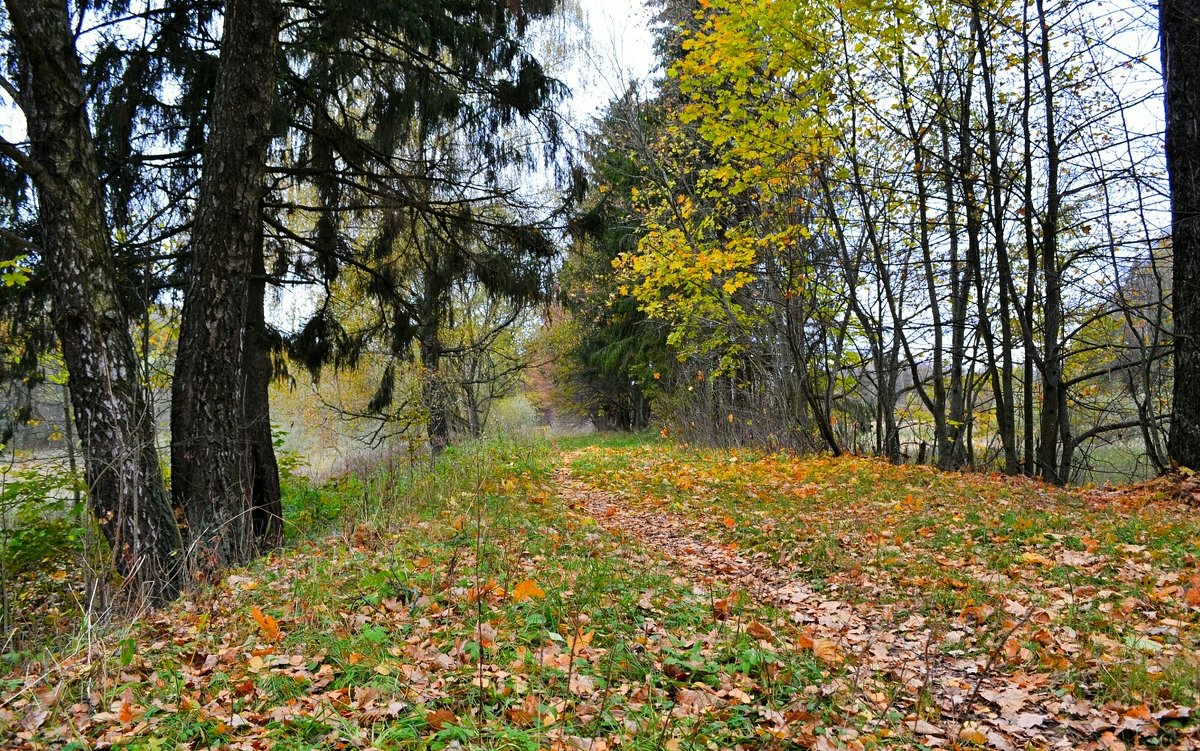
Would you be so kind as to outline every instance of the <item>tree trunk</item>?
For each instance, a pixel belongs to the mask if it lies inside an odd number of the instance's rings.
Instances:
[[[186,512],[197,572],[205,575],[250,559],[258,550],[253,517],[272,505],[255,497],[277,484],[270,461],[255,450],[262,445],[251,436],[269,431],[269,420],[261,420],[266,404],[253,404],[253,415],[246,412],[251,399],[266,396],[254,383],[257,394],[248,394],[247,364],[261,362],[252,352],[250,325],[257,316],[249,314],[250,307],[262,303],[251,294],[251,279],[261,240],[266,157],[274,105],[275,56],[281,11],[278,0],[230,0],[225,7],[224,34],[192,244],[173,390],[172,419],[172,481],[175,504]]]
[[[1024,306],[1022,310],[1022,339],[1024,352],[1023,373],[1023,398],[1022,402],[1024,430],[1023,457],[1023,473],[1029,477],[1037,476],[1035,420],[1035,364],[1039,358],[1034,339],[1035,292],[1038,275],[1038,255],[1035,234],[1034,218],[1036,213],[1033,197],[1034,185],[1034,162],[1031,111],[1033,97],[1032,60],[1028,19],[1028,4],[1023,12],[1022,25],[1023,64],[1022,69],[1024,99],[1021,118],[1024,178],[1023,195],[1023,220],[1027,266],[1026,273]]]
[[[1168,453],[1172,464],[1200,471],[1200,71],[1196,66],[1200,53],[1200,8],[1194,0],[1161,0],[1160,11],[1163,67],[1166,86],[1166,149],[1172,206],[1174,361],[1173,410],[1168,443]]]
[[[283,544],[281,490],[278,466],[275,454],[269,407],[269,388],[273,373],[270,357],[270,340],[264,314],[266,282],[261,232],[253,260],[247,307],[247,329],[243,370],[243,407],[246,416],[253,496],[252,515],[253,531],[259,549],[277,548]]]
[[[423,406],[427,414],[427,436],[429,443],[431,458],[436,459],[449,444],[448,394],[440,368],[442,353],[442,346],[435,324],[420,340],[420,352],[423,369],[422,396]]]
[[[1057,229],[1061,198],[1058,187],[1059,151],[1055,129],[1055,117],[1050,54],[1049,28],[1042,0],[1038,0],[1036,7],[1041,36],[1040,47],[1044,95],[1047,162],[1046,173],[1046,212],[1042,222],[1042,271],[1045,285],[1043,306],[1044,330],[1042,373],[1042,406],[1039,430],[1040,453],[1039,462],[1043,480],[1062,485],[1068,480],[1060,464],[1058,449],[1061,436],[1065,457],[1070,443],[1068,403],[1062,369],[1065,355],[1061,338],[1063,316],[1062,279],[1057,252]]]
[[[1005,473],[1011,475],[1018,474],[1019,466],[1016,443],[1013,374],[1013,341],[1010,291],[1014,290],[1011,265],[1005,234],[1005,201],[1002,193],[1003,177],[1000,162],[1001,155],[997,119],[993,75],[989,60],[988,35],[984,27],[978,0],[971,0],[971,12],[984,91],[988,148],[986,191],[990,202],[994,249],[997,262],[1000,336],[999,350],[1001,362],[995,398],[998,429],[1001,435]]]
[[[37,187],[44,256],[53,297],[53,315],[69,376],[70,393],[86,470],[89,505],[112,549],[117,570],[152,600],[167,600],[178,594],[181,538],[164,489],[155,444],[155,424],[140,372],[127,316],[123,307],[103,202],[97,157],[87,117],[81,66],[72,41],[65,4],[54,0],[8,1],[7,6],[20,57],[21,105],[26,117],[32,152],[27,168]]]
[[[966,358],[966,337],[970,271],[960,260],[959,243],[958,206],[955,197],[955,182],[952,174],[948,127],[943,126],[941,137],[942,158],[945,172],[944,183],[949,231],[949,258],[951,311],[950,382],[948,397],[947,436],[947,450],[939,450],[939,468],[951,470],[963,468],[967,461],[966,427],[970,419],[966,407],[964,379],[964,365]]]

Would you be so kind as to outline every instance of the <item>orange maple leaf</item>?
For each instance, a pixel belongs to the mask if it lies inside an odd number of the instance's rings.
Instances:
[[[512,601],[521,601],[527,599],[545,599],[546,593],[532,580],[524,580],[516,585],[511,594]]]
[[[256,605],[251,610],[251,614],[258,625],[261,634],[265,639],[273,641],[278,639],[281,635],[281,630],[275,618],[269,615],[264,614]]]
[[[121,696],[118,712],[118,719],[120,723],[127,724],[133,721],[136,716],[135,711],[135,706],[132,700],[132,694],[128,688]]]

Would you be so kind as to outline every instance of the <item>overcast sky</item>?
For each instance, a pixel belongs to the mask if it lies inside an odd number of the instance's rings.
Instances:
[[[562,78],[572,89],[571,110],[585,122],[596,115],[608,102],[623,93],[630,80],[645,81],[652,76],[656,65],[653,53],[653,40],[650,27],[652,14],[645,8],[641,0],[579,0],[582,18],[577,19],[577,34],[573,40],[570,69],[562,74]]]

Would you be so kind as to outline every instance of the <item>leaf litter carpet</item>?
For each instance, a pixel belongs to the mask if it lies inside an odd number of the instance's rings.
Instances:
[[[567,453],[555,479],[560,493],[571,508],[587,513],[609,531],[622,535],[672,560],[701,588],[720,583],[731,593],[713,604],[717,618],[728,612],[731,599],[741,596],[778,609],[780,616],[770,625],[754,620],[746,626],[749,634],[782,648],[808,650],[829,667],[842,669],[838,678],[812,689],[825,695],[840,694],[863,710],[867,730],[897,718],[922,746],[962,748],[985,747],[1007,750],[1026,748],[1128,748],[1121,738],[1131,736],[1162,719],[1188,718],[1187,707],[1153,713],[1137,709],[1124,713],[1054,692],[1045,673],[999,670],[1003,655],[1023,649],[1013,635],[1019,629],[1050,620],[1045,611],[1010,602],[1008,611],[1014,623],[988,652],[969,654],[957,647],[965,635],[961,629],[936,627],[924,616],[894,606],[868,602],[854,604],[820,595],[798,572],[772,565],[764,552],[745,556],[735,547],[693,534],[696,525],[685,517],[657,507],[639,506],[624,492],[599,488],[574,476],[569,468],[574,455]],[[814,748],[837,748],[829,735],[810,737]],[[1173,747],[1198,748],[1193,739],[1186,738]]]

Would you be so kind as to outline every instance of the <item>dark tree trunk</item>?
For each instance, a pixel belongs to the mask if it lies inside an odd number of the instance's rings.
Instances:
[[[1015,428],[1013,372],[1013,341],[1010,291],[1014,290],[1011,265],[1005,234],[1005,204],[1002,188],[1004,180],[1000,164],[1001,150],[997,120],[993,75],[989,60],[988,35],[983,23],[978,0],[971,0],[972,23],[976,37],[986,110],[986,126],[988,142],[988,169],[987,192],[990,202],[994,248],[997,262],[999,311],[1001,360],[996,397],[997,426],[1001,435],[1005,474],[1016,475],[1019,470]]]
[[[1027,266],[1025,286],[1026,291],[1022,316],[1022,340],[1024,352],[1023,373],[1023,474],[1033,477],[1037,475],[1037,465],[1035,422],[1035,364],[1039,358],[1034,339],[1035,292],[1038,275],[1038,257],[1034,221],[1036,211],[1033,196],[1035,182],[1033,171],[1034,163],[1031,109],[1034,94],[1032,72],[1033,58],[1030,51],[1030,34],[1028,20],[1028,6],[1026,4],[1022,21],[1023,64],[1022,69],[1024,98],[1021,123],[1024,152],[1023,220]]]
[[[958,207],[955,198],[955,183],[952,172],[948,128],[943,124],[941,138],[942,158],[945,170],[944,185],[949,226],[949,252],[951,313],[950,382],[948,397],[947,436],[947,448],[939,450],[938,458],[941,469],[961,469],[967,461],[966,427],[970,419],[966,407],[964,379],[964,365],[966,358],[966,339],[970,270],[960,261],[958,221]]]
[[[256,258],[261,251],[262,215],[266,157],[274,105],[275,58],[281,10],[278,0],[231,0],[225,6],[224,31],[198,208],[194,228],[173,391],[172,418],[172,484],[175,503],[185,511],[198,572],[205,574],[248,560],[260,549],[253,520],[273,503],[255,496],[277,486],[277,476],[268,478],[275,460],[261,455],[262,444],[252,438],[270,430],[263,403],[253,401],[266,395],[257,378],[251,395],[246,367],[261,360],[254,352],[252,322],[261,320],[261,311],[250,315],[251,306],[261,306],[261,291],[252,295],[251,282]]]
[[[103,203],[97,158],[86,112],[81,66],[72,41],[65,3],[46,0],[23,2],[8,0],[7,6],[20,57],[21,100],[32,146],[32,160],[26,165],[37,186],[44,255],[53,297],[53,315],[69,376],[70,395],[86,468],[89,505],[111,546],[118,571],[154,600],[170,599],[178,593],[181,538],[166,495],[155,446],[155,426],[122,301]]]
[[[1055,130],[1055,117],[1050,52],[1049,28],[1042,0],[1037,0],[1037,16],[1041,35],[1040,46],[1045,105],[1047,162],[1046,173],[1046,212],[1042,222],[1042,271],[1045,285],[1043,306],[1044,330],[1042,373],[1042,405],[1039,434],[1040,452],[1039,461],[1042,477],[1048,482],[1063,484],[1068,481],[1069,466],[1064,469],[1063,463],[1069,462],[1071,441],[1066,385],[1062,371],[1064,356],[1062,337],[1063,313],[1061,272],[1057,252],[1057,232],[1061,199],[1058,186],[1059,152]],[[1061,458],[1058,451],[1060,440],[1064,451]]]
[[[1160,3],[1163,68],[1166,86],[1166,149],[1172,204],[1174,359],[1173,413],[1168,442],[1168,454],[1173,464],[1200,471],[1200,67],[1200,7],[1195,0],[1164,0]]]
[[[254,536],[260,549],[276,548],[283,544],[282,506],[279,472],[274,447],[269,408],[269,389],[273,374],[270,353],[271,345],[264,314],[266,282],[261,233],[253,260],[249,289],[243,379],[243,406],[246,416],[253,496],[252,517]]]
[[[419,345],[422,364],[424,369],[422,385],[422,405],[427,414],[427,435],[432,459],[438,457],[449,444],[448,393],[440,367],[443,350],[439,335],[434,326],[421,337]]]

